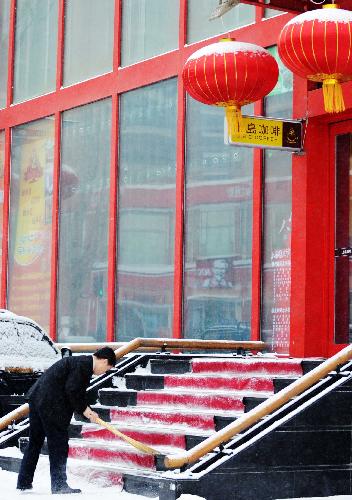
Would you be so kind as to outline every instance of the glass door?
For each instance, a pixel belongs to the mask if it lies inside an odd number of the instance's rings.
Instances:
[[[334,171],[335,197],[335,212],[334,251],[335,262],[334,271],[334,333],[333,344],[342,348],[341,344],[346,344],[351,343],[352,339],[352,122],[346,122],[335,126],[333,137],[334,159],[335,167]]]

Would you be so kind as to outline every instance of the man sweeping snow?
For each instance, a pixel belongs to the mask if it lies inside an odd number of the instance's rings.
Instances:
[[[101,375],[113,367],[116,361],[114,351],[108,347],[104,347],[95,352],[93,356],[82,356],[66,357],[55,363],[41,376],[28,393],[30,410],[29,419],[30,426],[29,441],[22,460],[17,483],[17,490],[32,490],[32,483],[34,474],[45,437],[47,441],[49,455],[51,482],[51,489],[53,494],[60,494],[81,493],[80,489],[70,488],[67,483],[66,467],[69,445],[68,429],[74,412],[82,414],[94,423],[98,415],[88,405],[86,391],[92,375]]]

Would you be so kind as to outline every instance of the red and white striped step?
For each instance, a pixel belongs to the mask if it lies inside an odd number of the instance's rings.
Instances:
[[[244,412],[244,405],[241,398],[237,396],[227,395],[220,395],[184,394],[161,391],[140,391],[137,395],[137,406],[147,406],[160,407],[171,406],[175,408],[191,408],[200,410],[207,409],[227,411],[233,411]]]
[[[230,359],[208,358],[193,359],[191,364],[192,368],[192,373],[203,374],[209,374],[216,373],[221,376],[226,373],[232,374],[236,374],[243,377],[244,376],[267,375],[277,377],[297,377],[302,375],[302,369],[300,360],[294,359],[277,359],[262,356],[264,357],[257,357]]]
[[[170,375],[164,376],[164,385],[165,389],[176,389],[180,388],[185,389],[194,389],[210,391],[210,390],[219,391],[229,390],[234,391],[258,392],[273,393],[274,387],[272,379],[254,376],[252,377],[234,377],[233,375],[227,376],[199,376],[191,374],[189,375]]]
[[[71,439],[69,443],[69,457],[74,459],[107,463],[113,464],[116,468],[120,466],[137,469],[151,470],[155,470],[154,456],[146,454],[123,442],[118,442],[77,439]],[[159,446],[158,450],[163,454],[178,453],[184,451],[184,449],[175,447],[163,446]]]
[[[196,432],[201,431],[214,431],[214,411],[208,412],[204,411],[200,413],[197,411],[191,411],[191,409],[182,409],[182,411],[176,409],[160,408],[156,409],[139,407],[123,407],[119,408],[112,408],[110,411],[110,420],[114,423],[124,423],[128,421],[130,425],[134,424],[140,428],[140,426],[153,424],[158,425],[174,426],[179,429],[184,429],[188,431],[195,430]],[[231,415],[235,418],[242,413],[235,412]],[[218,416],[222,412],[216,412]]]
[[[121,425],[114,423],[115,428],[133,439],[152,446],[168,446],[186,449],[186,437],[184,432],[177,432],[171,427],[165,427],[164,429],[150,428],[144,427],[144,431],[131,427],[121,427]],[[123,441],[120,437],[114,434],[108,430],[97,426],[83,426],[81,433],[82,438],[91,440],[120,442]],[[210,435],[209,431],[206,435]]]

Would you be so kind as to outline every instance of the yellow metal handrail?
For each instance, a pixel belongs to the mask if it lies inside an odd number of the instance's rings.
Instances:
[[[115,351],[116,359],[119,359],[129,353],[140,349],[151,348],[155,351],[155,348],[181,349],[218,350],[222,349],[229,350],[241,349],[259,351],[263,350],[266,346],[265,342],[255,341],[232,341],[210,340],[185,339],[149,338],[137,338],[127,343],[105,343],[83,344],[55,344],[59,348],[69,346],[73,352],[93,352],[100,347],[105,346],[118,347]],[[8,414],[0,418],[0,431],[15,421],[28,415],[29,411],[29,407],[27,403],[22,405]]]
[[[235,350],[239,349],[261,351],[267,347],[266,343],[259,341],[237,341],[215,340],[183,339],[153,338],[138,338],[126,343],[121,342],[89,343],[59,343],[55,345],[59,349],[66,347],[70,348],[74,353],[85,352],[93,352],[101,347],[108,346],[115,349],[115,354],[117,359],[131,352],[144,349],[153,350],[163,348],[173,350],[185,349],[190,350],[194,349],[201,350]]]
[[[352,345],[349,345],[338,353],[321,364],[317,367],[276,394],[272,396],[247,413],[240,417],[235,421],[189,450],[180,454],[168,455],[164,458],[165,467],[170,468],[179,468],[187,464],[193,463],[225,442],[227,442],[235,436],[285,404],[291,399],[300,394],[305,390],[309,388],[330,372],[336,369],[336,367],[346,362],[352,358]]]

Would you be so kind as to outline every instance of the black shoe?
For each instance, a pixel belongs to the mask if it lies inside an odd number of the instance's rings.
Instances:
[[[32,484],[28,484],[30,485],[17,485],[17,488],[16,489],[23,491],[30,490],[34,489],[33,488]]]
[[[81,489],[77,488],[72,488],[67,485],[66,485],[59,488],[52,489],[52,494],[74,494],[81,493]]]

